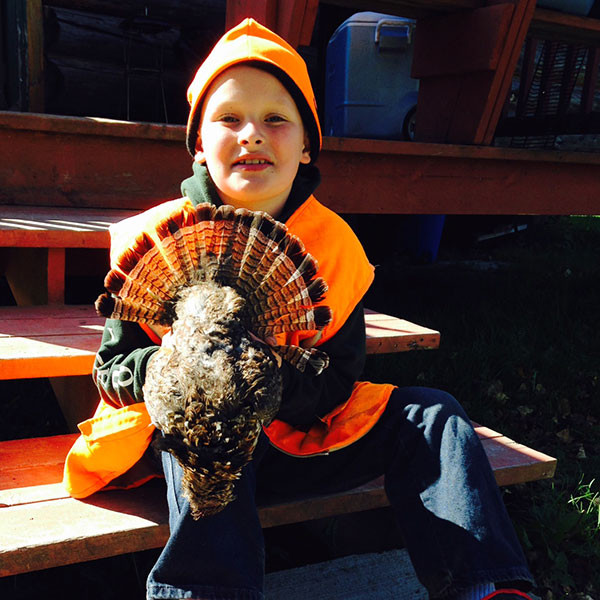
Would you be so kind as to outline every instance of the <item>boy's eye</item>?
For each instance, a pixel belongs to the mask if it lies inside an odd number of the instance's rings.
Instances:
[[[222,115],[219,120],[222,122],[229,123],[235,123],[238,121],[237,117],[236,117],[232,115]]]
[[[286,120],[285,118],[280,115],[273,115],[268,117],[264,120],[268,123],[272,123],[285,122]]]

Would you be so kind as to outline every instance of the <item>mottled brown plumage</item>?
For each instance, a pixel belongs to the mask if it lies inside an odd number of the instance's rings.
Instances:
[[[264,213],[202,204],[193,211],[181,208],[150,231],[141,232],[134,245],[121,254],[104,282],[109,293],[99,297],[95,307],[106,317],[170,326],[172,332],[148,364],[143,395],[152,421],[163,434],[157,445],[173,454],[184,468],[183,488],[195,518],[218,512],[234,498],[234,484],[253,452],[262,426],[270,423],[277,413],[281,399],[281,379],[274,355],[267,345],[255,340],[249,332],[263,339],[284,332],[321,329],[332,319],[328,307],[315,305],[327,290],[325,282],[316,276],[318,267],[297,238],[288,234],[285,227]],[[313,348],[308,350],[294,346],[276,346],[272,349],[301,370],[309,368],[318,373],[328,365],[327,355]]]

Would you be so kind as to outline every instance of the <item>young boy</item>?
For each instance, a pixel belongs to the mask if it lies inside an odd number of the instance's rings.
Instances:
[[[341,219],[311,196],[320,181],[315,162],[322,142],[313,92],[304,63],[293,47],[249,18],[224,36],[200,68],[189,90],[190,110],[187,145],[195,159],[193,176],[182,184],[186,202],[224,204],[269,212],[303,240],[309,252],[319,261],[320,273],[330,285],[325,302],[333,308],[334,320],[319,335],[300,340],[305,345],[318,345],[330,357],[330,365],[322,374],[302,373],[282,361],[283,401],[276,420],[262,434],[253,457],[235,486],[236,499],[217,514],[194,521],[181,491],[182,468],[168,452],[162,455],[169,504],[170,538],[148,579],[148,598],[263,599],[264,550],[256,498],[282,499],[313,492],[325,493],[348,489],[384,473],[385,487],[417,574],[432,598],[513,600],[530,597],[514,587],[530,587],[532,578],[503,505],[489,463],[467,416],[452,396],[437,390],[356,383],[364,365],[365,339],[362,300],[374,274],[357,239]],[[149,477],[140,461],[154,433],[142,400],[145,368],[160,343],[160,334],[133,323],[108,320],[93,374],[102,398],[95,417],[81,424],[82,435],[70,453],[65,468],[65,482],[72,495],[80,498],[106,486],[141,482]],[[136,216],[120,229],[133,229],[139,221]]]

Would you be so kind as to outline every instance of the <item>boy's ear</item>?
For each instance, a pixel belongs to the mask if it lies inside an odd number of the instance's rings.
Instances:
[[[204,155],[200,138],[198,136],[198,138],[195,145],[195,150],[196,152],[194,157],[194,161],[199,163],[201,164],[205,163],[205,159]]]
[[[300,162],[302,164],[310,164],[311,160],[310,151],[310,142],[309,137],[307,132],[305,130],[304,134],[303,147]]]

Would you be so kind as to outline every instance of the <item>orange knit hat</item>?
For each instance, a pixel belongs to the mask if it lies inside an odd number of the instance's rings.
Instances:
[[[315,161],[321,147],[322,139],[315,98],[305,62],[295,49],[279,36],[251,18],[247,18],[224,35],[218,42],[198,70],[187,92],[188,101],[191,107],[187,125],[187,149],[194,156],[201,109],[205,93],[214,79],[227,68],[240,63],[254,63],[277,77],[292,96],[297,105],[310,139],[311,162]]]

